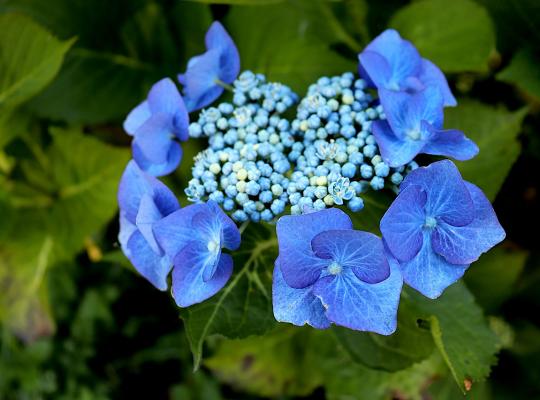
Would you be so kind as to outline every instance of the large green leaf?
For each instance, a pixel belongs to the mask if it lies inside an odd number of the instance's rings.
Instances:
[[[487,71],[489,58],[495,50],[495,34],[491,20],[487,12],[482,6],[471,0],[420,0],[400,9],[392,18],[389,25],[397,30],[407,39],[411,40],[423,56],[431,60],[446,72],[478,71],[480,72]]]
[[[489,327],[480,309],[471,294],[462,283],[457,283],[448,288],[439,299],[431,300],[426,298],[414,290],[408,290],[404,293],[418,311],[419,318],[429,321],[434,342],[463,393],[469,390],[475,383],[484,381],[489,374],[492,366],[496,361],[495,355],[499,347],[498,339],[494,333]]]
[[[356,70],[356,62],[344,58],[330,48],[331,43],[323,41],[320,36],[314,33],[318,30],[328,29],[326,24],[321,23],[320,17],[314,18],[312,13],[303,13],[301,7],[282,7],[278,6],[256,7],[239,7],[233,7],[226,20],[227,26],[238,47],[241,57],[242,69],[247,69],[266,74],[270,80],[282,82],[303,94],[309,84],[314,82],[319,76],[338,74],[343,72]]]
[[[234,272],[227,285],[213,297],[203,303],[181,310],[180,314],[185,324],[186,333],[192,350],[194,361],[194,369],[198,369],[202,359],[203,345],[205,340],[208,336],[217,334],[230,338],[241,338],[257,334],[263,334],[276,324],[272,311],[271,286],[272,269],[277,253],[277,240],[272,228],[258,223],[256,227],[251,224],[242,236],[242,244],[239,250],[233,252],[234,266]]]
[[[65,54],[72,45],[74,40],[61,41],[57,39],[44,29],[28,18],[18,14],[2,14],[0,18],[0,24],[2,31],[0,38],[0,107],[13,107],[29,99],[42,90],[54,77],[61,67]]]
[[[490,200],[494,199],[520,152],[521,146],[516,139],[520,131],[523,119],[527,113],[526,109],[511,112],[501,107],[494,107],[470,100],[460,101],[459,107],[446,109],[446,115],[445,126],[458,129],[465,132],[467,136],[476,142],[480,149],[479,155],[469,161],[457,163],[464,178],[479,186],[486,194]]]
[[[397,332],[389,336],[385,336],[367,332],[359,332],[344,328],[338,327],[333,328],[338,340],[353,360],[365,365],[370,368],[392,371],[401,370],[430,356],[433,351],[433,343],[429,329],[417,325],[417,314],[405,297],[399,307]]]
[[[540,101],[540,71],[538,70],[539,58],[532,51],[525,49],[521,49],[515,54],[510,63],[504,70],[497,74],[497,79],[515,85],[519,90],[535,99],[536,101]]]
[[[134,59],[118,55],[99,53],[81,49],[74,49],[66,59],[66,63],[53,83],[40,95],[31,101],[29,105],[36,114],[42,117],[65,120],[72,123],[97,123],[123,119],[132,108],[145,97],[145,92],[149,87],[155,74],[153,66],[142,63]]]

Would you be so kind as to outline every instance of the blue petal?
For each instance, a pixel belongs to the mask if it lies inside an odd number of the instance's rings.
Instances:
[[[208,256],[205,256],[209,261],[205,264],[203,274],[203,280],[207,281],[211,279],[216,271],[217,265],[217,261],[221,252],[222,245],[221,241],[222,235],[222,226],[221,222],[213,212],[207,206],[204,211],[199,212],[194,215],[192,219],[192,228],[193,232],[197,232],[198,239],[201,247],[201,257],[204,253],[208,253]],[[213,249],[209,249],[212,244]],[[211,257],[214,261],[210,261]]]
[[[176,169],[180,163],[183,153],[180,144],[170,140],[170,144],[166,159],[163,163],[155,163],[147,158],[135,139],[132,144],[132,148],[133,158],[140,168],[152,176],[161,176],[168,175]]]
[[[384,335],[390,335],[395,331],[397,324],[397,312],[402,285],[402,278],[396,265],[391,265],[391,275],[385,280],[376,284],[371,284],[363,282],[355,275],[351,269],[344,269],[340,275],[327,276],[317,281],[313,288],[314,294],[321,299],[326,310],[326,315],[329,320],[339,325],[357,330],[374,332]]]
[[[406,78],[418,75],[421,67],[421,58],[415,47],[408,41],[401,38],[398,32],[392,29],[388,29],[375,38],[366,48],[365,51],[375,52],[383,56],[389,64],[391,71],[391,77],[389,83],[385,88],[396,90],[401,90],[401,87]]]
[[[459,227],[455,227],[448,224],[442,223],[436,228],[433,234],[433,246],[434,250],[452,264],[468,264],[477,260],[482,253],[486,252],[505,238],[505,232],[500,224],[494,211],[489,201],[478,187],[466,181],[466,186],[470,193],[473,201],[476,215],[472,223],[468,225]]]
[[[429,125],[430,124],[422,123],[430,133],[430,139],[423,148],[422,152],[427,154],[451,157],[457,160],[463,161],[471,159],[477,155],[479,151],[478,146],[471,140],[464,135],[464,133],[458,130],[438,130]]]
[[[120,210],[119,224],[120,226],[118,238],[121,247],[123,252],[125,253],[127,248],[127,244],[129,240],[132,235],[137,229],[136,225],[128,220],[124,211]]]
[[[351,268],[356,276],[361,280],[368,283],[378,283],[388,278],[390,271],[388,264],[384,255],[382,242],[380,238],[373,234],[367,232],[352,230],[329,230],[320,233],[312,239],[311,243],[314,253],[321,258],[335,261],[344,268]]]
[[[158,180],[142,171],[132,159],[128,164],[121,178],[118,193],[118,200],[119,206],[125,216],[131,223],[135,224],[137,215],[142,197],[146,194],[151,194],[157,207],[163,216],[167,215],[180,208],[178,201],[168,187]]]
[[[167,216],[154,224],[153,231],[157,241],[160,246],[170,258],[174,260],[177,254],[189,243],[200,236],[193,230],[192,219],[195,214],[206,211],[206,205],[202,203],[187,206]]]
[[[151,195],[145,194],[142,198],[140,204],[138,213],[136,219],[136,226],[143,236],[152,250],[157,254],[162,255],[162,251],[156,241],[152,231],[152,227],[154,223],[162,218],[162,214],[157,207]]]
[[[385,88],[390,81],[392,73],[390,66],[385,58],[381,55],[372,51],[364,51],[359,54],[359,73],[361,77],[368,81],[370,85],[380,88]]]
[[[426,217],[424,207],[427,200],[426,192],[419,185],[410,185],[401,190],[398,196],[381,219],[380,227],[384,240],[392,253],[399,261],[408,261],[417,255],[422,246],[423,241],[422,234],[422,228],[425,222]]]
[[[273,311],[275,319],[280,322],[287,322],[298,326],[302,326],[307,324],[318,329],[327,329],[331,324],[324,314],[325,310],[320,299],[313,294],[311,286],[303,289],[297,289],[289,287],[283,278],[278,259],[275,265],[273,276],[272,296],[273,302]]]
[[[222,246],[228,249],[233,251],[237,249],[240,245],[241,241],[241,237],[240,232],[238,228],[232,219],[227,216],[215,201],[209,200],[207,203],[212,212],[218,217],[221,222],[222,231],[223,239]]]
[[[457,102],[450,89],[448,85],[446,78],[439,68],[434,64],[430,61],[426,59],[422,59],[421,69],[418,78],[424,86],[434,86],[440,89],[444,99],[444,106],[456,106]]]
[[[400,267],[404,282],[424,295],[432,299],[439,297],[446,288],[462,277],[469,265],[464,265],[450,264],[433,250],[429,231],[424,231],[423,245],[417,256],[407,262],[400,262]]]
[[[279,255],[283,276],[288,285],[294,288],[304,288],[313,284],[319,277],[323,268],[329,263],[317,257],[311,247],[311,240],[318,234],[326,230],[352,229],[352,223],[348,215],[339,209],[333,208],[302,215],[290,216],[283,216],[278,220],[276,229],[279,247]]]
[[[180,140],[187,140],[188,136],[188,131],[189,117],[183,100],[174,82],[169,78],[165,78],[153,85],[148,95],[148,103],[150,111],[154,114],[163,114],[167,116],[167,125],[170,131],[174,133]]]
[[[170,260],[167,256],[162,256],[154,252],[140,231],[135,231],[128,241],[124,253],[140,274],[156,287],[160,290],[166,290],[168,286],[167,281],[167,276],[171,270],[172,264]]]
[[[187,307],[205,300],[211,297],[219,291],[227,282],[232,274],[233,266],[233,262],[231,256],[227,254],[221,254],[215,273],[211,280],[203,281],[203,269],[200,263],[200,247],[196,246],[188,245],[178,253],[174,263],[175,265],[172,276],[172,293],[176,302],[179,307]]]
[[[159,164],[166,163],[169,151],[172,144],[172,137],[170,123],[170,119],[168,115],[162,113],[158,113],[153,115],[136,131],[133,145],[139,148],[145,159],[154,164]]]
[[[219,78],[224,82],[229,84],[233,82],[239,74],[240,68],[240,58],[239,53],[232,39],[220,22],[216,21],[212,23],[205,37],[205,42],[207,49],[221,48]]]
[[[149,106],[148,101],[144,101],[134,108],[128,115],[123,124],[123,127],[126,132],[131,135],[134,135],[137,129],[151,116],[151,112]]]
[[[402,183],[400,189],[403,190],[410,185],[419,185],[427,192],[427,200],[425,208],[427,216],[441,219],[445,222],[455,226],[462,226],[467,225],[473,221],[475,214],[473,203],[468,190],[456,166],[450,160],[443,160],[431,164],[426,167],[422,167],[410,172]]]
[[[420,140],[400,139],[392,130],[387,121],[378,121],[374,121],[372,125],[372,132],[379,148],[383,159],[390,167],[400,167],[412,161],[417,154],[423,149],[425,142]]]

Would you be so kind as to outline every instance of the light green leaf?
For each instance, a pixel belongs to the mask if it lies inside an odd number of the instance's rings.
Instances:
[[[336,326],[333,330],[338,340],[353,360],[370,368],[391,371],[401,370],[423,360],[433,353],[433,343],[429,329],[418,326],[416,313],[405,297],[400,303],[398,317],[398,326],[396,332],[389,336],[385,336],[367,332],[359,332]]]
[[[272,311],[271,287],[272,269],[277,253],[277,240],[270,226],[258,224],[249,226],[242,236],[242,246],[233,253],[234,267],[234,272],[227,285],[213,297],[202,303],[181,310],[180,314],[185,324],[186,333],[192,350],[195,370],[199,368],[202,359],[203,345],[207,337],[216,334],[230,338],[241,338],[253,335],[263,334],[276,324]]]
[[[479,304],[490,310],[494,310],[505,300],[512,294],[515,289],[515,285],[524,267],[528,256],[528,252],[521,250],[498,246],[485,254],[476,262],[471,267],[468,271],[465,277],[465,281],[468,287],[474,294]]]
[[[459,107],[445,109],[445,127],[460,129],[480,147],[480,153],[474,158],[465,162],[458,162],[457,164],[464,178],[479,186],[485,193],[488,198],[493,201],[511,168],[519,155],[521,147],[516,139],[521,129],[521,124],[527,112],[525,108],[513,112],[501,107],[494,107],[470,100],[459,101]]]
[[[482,6],[471,0],[420,0],[400,9],[391,19],[389,26],[397,30],[415,45],[423,57],[428,58],[440,67],[444,72],[461,72],[465,71],[484,72],[488,70],[488,60],[495,50],[495,35],[492,22],[487,12]]]
[[[220,4],[237,5],[241,5],[256,6],[272,4],[284,2],[286,0],[188,0],[186,1],[194,2],[210,4]]]
[[[149,81],[154,75],[153,67],[133,59],[118,55],[112,55],[80,49],[74,49],[68,56],[64,65],[57,78],[43,93],[30,102],[29,107],[39,116],[48,118],[65,120],[72,123],[97,123],[123,119],[132,108],[145,97],[146,91],[150,85]]]
[[[540,72],[538,68],[540,61],[530,50],[522,49],[515,54],[510,63],[506,68],[497,74],[497,79],[514,85],[522,92],[532,97],[537,101],[540,101]]]
[[[313,34],[318,29],[325,29],[325,25],[320,23],[320,19],[310,18],[310,13],[298,12],[302,8],[290,7],[266,6],[268,7],[234,7],[227,17],[226,22],[228,28],[239,49],[242,69],[250,69],[257,72],[266,74],[269,80],[282,82],[290,86],[300,94],[303,94],[309,84],[315,82],[318,77],[325,75],[332,75],[356,70],[356,61],[346,59],[334,51],[330,49],[330,43],[320,40],[320,36]]]
[[[495,355],[499,347],[498,339],[494,333],[489,327],[480,309],[475,302],[473,297],[462,283],[456,283],[448,288],[439,299],[433,300],[427,299],[414,290],[408,290],[404,292],[410,300],[412,305],[418,309],[419,317],[428,321],[430,325],[434,342],[463,393],[467,392],[474,384],[485,380],[489,374],[491,367],[496,361]]]
[[[0,107],[13,107],[31,98],[46,87],[58,72],[62,64],[65,54],[73,44],[74,40],[61,41],[57,39],[44,29],[28,18],[18,14],[2,14],[0,18],[0,24],[2,31],[0,38]]]

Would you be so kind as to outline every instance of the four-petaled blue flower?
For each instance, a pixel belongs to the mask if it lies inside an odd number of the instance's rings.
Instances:
[[[223,247],[235,251],[240,245],[240,233],[236,225],[219,207],[214,201],[208,201],[208,203],[199,203],[185,207],[171,214],[154,225],[153,230],[159,244],[173,261],[174,267],[172,275],[172,294],[179,307],[186,307],[201,302],[209,298],[219,291],[226,283],[232,274],[233,264],[232,257],[222,252]]]
[[[339,205],[343,205],[344,200],[350,200],[354,197],[355,193],[354,187],[350,186],[350,180],[347,178],[341,177],[336,181],[331,183],[328,190],[332,197],[335,204]]]
[[[152,228],[153,224],[168,215],[180,208],[177,200],[173,193],[160,181],[142,171],[133,160],[128,163],[121,179],[118,194],[118,201],[120,209],[120,225],[119,242],[124,253],[140,274],[153,284],[157,288],[161,290],[167,289],[167,276],[171,269],[172,264],[171,260],[156,241]]]
[[[404,165],[413,160],[416,155],[420,153],[452,157],[458,160],[467,160],[472,158],[479,152],[476,144],[465,136],[463,132],[453,129],[443,130],[443,99],[440,91],[434,87],[429,87],[412,95],[404,92],[394,92],[384,89],[379,90],[380,100],[388,120],[373,121],[372,131],[385,162],[392,167],[398,167]]]
[[[147,99],[132,110],[124,122],[124,128],[126,132],[134,137],[132,144],[133,158],[141,169],[156,177],[171,173],[179,165],[182,155],[182,150],[178,141],[184,141],[188,139],[189,117],[183,100],[174,82],[170,78],[165,78],[156,83],[149,92]]]
[[[277,223],[277,232],[279,247],[279,255],[275,265],[273,287],[273,302],[275,319],[301,326],[307,324],[320,329],[328,327],[332,323],[358,330],[369,331],[387,335],[393,333],[396,327],[396,316],[402,284],[402,279],[396,267],[390,267],[385,257],[382,240],[373,234],[352,229],[352,223],[347,214],[338,209],[333,208],[302,215],[281,217]]]
[[[386,245],[398,261],[405,282],[429,298],[437,298],[450,285],[459,279],[471,263],[478,259],[480,255],[488,250],[504,239],[505,233],[499,222],[489,201],[478,187],[463,180],[456,166],[447,159],[416,170],[410,173],[402,183],[399,194],[382,219],[380,226]]]
[[[195,56],[189,60],[186,72],[178,76],[180,83],[184,85],[184,94],[187,107],[190,112],[204,107],[208,105],[218,98],[222,93],[224,89],[224,84],[230,84],[235,80],[239,73],[240,69],[240,59],[238,51],[232,39],[220,23],[216,21],[210,27],[205,37],[205,42],[207,51],[201,55]]]
[[[401,38],[398,32],[392,29],[388,29],[382,33],[371,42],[359,56],[360,63],[359,68],[360,75],[378,89],[385,89],[396,92],[402,91],[412,93],[422,90],[427,87],[435,87],[441,92],[444,106],[455,106],[457,103],[449,88],[446,78],[439,68],[430,61],[421,57],[417,50],[412,43]]]

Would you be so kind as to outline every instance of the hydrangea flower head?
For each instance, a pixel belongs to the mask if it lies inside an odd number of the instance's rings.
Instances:
[[[471,263],[477,260],[479,256],[503,240],[505,233],[499,222],[489,201],[478,187],[463,180],[456,166],[448,160],[443,160],[411,172],[402,183],[400,193],[381,220],[380,228],[386,245],[398,262],[405,282],[428,297],[437,298],[450,285],[460,278]]]
[[[333,323],[353,329],[371,331],[383,334],[390,334],[395,330],[397,309],[402,282],[398,271],[391,271],[385,256],[382,240],[371,233],[353,230],[351,221],[347,214],[338,209],[333,208],[301,215],[280,217],[277,224],[277,232],[279,247],[279,255],[275,265],[273,294],[274,314],[278,321],[290,322],[297,325],[309,324],[317,328],[324,328]]]
[[[435,87],[441,92],[444,106],[455,106],[457,103],[449,88],[447,81],[440,69],[427,59],[422,58],[412,43],[401,38],[398,32],[392,29],[388,29],[382,33],[371,42],[359,56],[360,63],[359,68],[360,75],[378,89],[384,89],[396,92],[403,91],[412,93],[422,90],[427,87]]]
[[[126,132],[134,137],[132,144],[133,157],[141,169],[156,177],[171,173],[178,165],[182,156],[182,150],[178,141],[187,141],[188,135],[189,117],[183,100],[174,82],[170,78],[165,78],[156,83],[149,92],[147,99],[131,111],[124,122],[124,128]]]
[[[189,60],[186,72],[178,76],[179,81],[184,87],[184,93],[187,107],[190,112],[204,107],[208,105],[218,98],[222,93],[224,89],[223,85],[232,83],[238,75],[240,70],[240,59],[238,51],[232,39],[221,24],[217,21],[212,23],[205,36],[206,52],[200,55],[193,57]]]
[[[156,241],[152,229],[153,224],[180,208],[177,200],[173,193],[160,181],[141,170],[133,160],[128,163],[121,179],[118,194],[118,201],[120,209],[120,225],[119,242],[124,253],[136,268],[138,272],[160,290],[164,290],[168,287],[166,278],[171,269],[172,264],[171,260]]]
[[[201,302],[209,298],[219,291],[226,283],[232,274],[233,264],[232,257],[228,254],[222,252],[222,248],[236,250],[240,244],[240,232],[234,223],[219,207],[214,201],[190,205],[171,214],[154,225],[153,230],[159,244],[173,261],[174,267],[172,278],[172,294],[179,307],[186,307]]]
[[[476,144],[465,136],[463,132],[452,129],[443,131],[443,99],[440,91],[434,87],[429,87],[413,94],[402,92],[394,92],[384,89],[379,90],[380,100],[386,115],[387,119],[374,122],[372,127],[374,136],[379,146],[383,160],[393,167],[404,165],[412,160],[419,153],[452,157],[458,160],[467,160],[472,158],[479,152]]]

